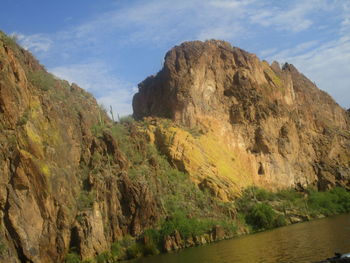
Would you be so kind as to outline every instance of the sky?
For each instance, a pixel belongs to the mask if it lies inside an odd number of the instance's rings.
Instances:
[[[344,108],[350,108],[350,0],[187,0],[62,0],[58,1],[38,0],[1,0],[0,19],[0,29],[8,34],[15,35],[22,46],[31,51],[50,72],[63,79],[76,83],[93,94],[101,104],[108,108],[112,106],[115,115],[124,116],[132,113],[131,101],[139,83],[148,76],[156,73],[161,69],[165,52],[184,41],[215,39],[225,40],[270,62],[275,61],[292,63],[321,89],[327,92]]]

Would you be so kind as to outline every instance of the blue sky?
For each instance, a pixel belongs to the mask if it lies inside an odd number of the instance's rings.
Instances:
[[[48,70],[61,78],[74,82],[94,94],[98,101],[108,107],[112,105],[115,112],[122,116],[132,113],[131,102],[132,96],[137,90],[137,84],[148,76],[160,70],[166,50],[184,41],[192,40],[221,39],[253,53],[266,60],[292,63],[321,88],[333,96],[339,104],[345,108],[350,108],[350,0],[188,0],[98,0],[62,0],[58,1],[38,0],[2,0],[0,12],[0,29],[8,34],[16,34],[20,43],[32,52]]]

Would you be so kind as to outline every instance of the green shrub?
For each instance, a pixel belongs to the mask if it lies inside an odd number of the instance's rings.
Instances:
[[[129,259],[138,258],[142,256],[143,254],[143,249],[141,245],[137,243],[135,243],[133,244],[126,249],[127,258]]]
[[[160,237],[164,240],[164,236],[173,235],[176,230],[178,231],[183,238],[187,238],[192,236],[196,236],[204,234],[210,231],[214,225],[220,224],[220,222],[214,220],[208,219],[189,218],[182,212],[177,212],[162,223],[160,231]]]
[[[146,255],[155,255],[159,254],[159,251],[156,244],[152,241],[150,241],[150,242],[144,245],[143,250],[143,254]]]
[[[99,255],[97,255],[95,259],[96,259],[96,263],[108,263],[111,258],[111,254],[108,252],[104,252],[100,253]]]
[[[28,121],[30,112],[28,111],[30,110],[26,110],[17,122],[18,127],[19,126],[22,126],[26,124]]]
[[[101,137],[103,133],[103,132],[107,127],[104,123],[100,123],[100,124],[93,125],[91,129],[93,135],[97,137]]]
[[[126,115],[128,116],[123,116],[119,118],[119,123],[123,124],[127,123],[129,124],[135,122],[135,119],[131,116],[133,115]]]
[[[85,190],[82,190],[80,193],[80,194],[77,201],[77,206],[79,211],[90,209],[92,209],[93,204],[94,200],[94,196],[93,193]]]
[[[217,223],[217,225],[218,225],[222,226],[227,234],[232,235],[236,234],[237,232],[237,225],[235,221],[231,220],[222,220]]]
[[[246,216],[246,222],[252,226],[254,230],[259,230],[268,229],[279,226],[284,225],[285,225],[285,222],[283,216],[277,215],[270,205],[262,203],[256,203]]]
[[[329,191],[325,192],[309,191],[308,204],[313,213],[318,213],[326,215],[331,215],[348,212],[350,211],[350,193],[343,188],[337,187]]]
[[[6,246],[3,242],[1,237],[0,240],[0,256],[3,255],[6,250]]]
[[[155,229],[146,229],[143,234],[144,238],[148,239],[149,241],[158,246],[159,245],[161,244],[162,240],[161,240],[162,238],[159,231]]]
[[[124,255],[124,250],[122,248],[121,244],[118,242],[114,242],[111,246],[111,254],[114,259],[117,258],[122,258]]]
[[[123,237],[123,239],[119,242],[122,247],[127,248],[131,246],[135,243],[135,241],[133,237],[129,235],[127,235]]]
[[[273,209],[269,206],[265,204],[256,204],[252,209],[246,216],[246,222],[254,227],[254,228],[259,229],[269,228],[271,227],[271,223],[273,219],[274,215],[274,213]]]
[[[80,257],[78,256],[79,255],[73,252],[70,253],[68,253],[65,258],[65,262],[68,263],[81,263]]]
[[[273,227],[278,227],[285,226],[287,224],[285,216],[281,214],[279,214],[274,218]]]
[[[293,202],[297,200],[302,198],[302,194],[293,189],[284,189],[286,190],[281,190],[276,193],[276,197],[281,200],[285,200],[288,201]]]
[[[12,35],[8,36],[3,33],[0,30],[0,40],[4,42],[5,45],[9,47],[13,50],[16,50],[18,47],[17,41],[17,37],[16,35]]]
[[[29,75],[29,80],[34,86],[39,88],[44,91],[48,91],[51,88],[55,86],[56,81],[53,75],[42,70],[37,71],[31,72],[27,75]]]

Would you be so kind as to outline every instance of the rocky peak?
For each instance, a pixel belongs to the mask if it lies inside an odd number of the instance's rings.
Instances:
[[[134,112],[135,117],[139,118],[153,115],[165,117],[169,117],[175,120],[192,125],[195,121],[195,116],[201,112],[206,113],[215,112],[222,108],[221,105],[228,105],[227,95],[238,92],[234,87],[238,85],[245,89],[252,90],[253,87],[258,87],[268,82],[264,74],[264,70],[256,56],[236,47],[232,47],[228,42],[214,40],[210,40],[205,42],[197,41],[187,42],[175,47],[166,54],[163,69],[155,76],[149,77],[139,85],[140,89],[139,93],[135,95],[133,102]],[[159,103],[160,99],[167,103]]]
[[[187,42],[173,48],[166,55],[163,69],[139,84],[139,91],[133,98],[134,117],[139,118],[153,116],[169,118],[180,124],[190,127],[201,127],[206,131],[212,131],[218,139],[243,158],[241,166],[248,167],[245,174],[257,184],[266,187],[305,187],[310,184],[317,184],[322,190],[335,184],[348,185],[350,176],[349,162],[350,156],[348,145],[350,139],[348,135],[349,126],[346,112],[326,93],[318,89],[316,85],[296,69],[292,64],[286,63],[281,68],[277,62],[269,63],[259,60],[255,55],[235,47],[224,41],[211,40],[203,42],[199,41]],[[177,156],[169,151],[168,156]],[[234,183],[244,185],[241,180]],[[345,176],[339,179],[339,173]],[[183,163],[178,167],[184,167]]]

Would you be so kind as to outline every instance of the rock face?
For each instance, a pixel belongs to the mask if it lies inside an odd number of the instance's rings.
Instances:
[[[53,77],[27,52],[19,47],[14,41],[0,32],[0,192],[0,242],[5,248],[0,257],[3,262],[61,262],[72,247],[85,259],[109,249],[112,242],[127,234],[135,235],[154,223],[159,216],[156,200],[146,186],[130,180],[126,173],[128,162],[121,153],[116,139],[108,132],[95,133],[99,127],[111,125],[105,113],[101,111],[94,98],[74,84],[70,85],[66,82]]]
[[[166,54],[164,67],[157,75],[149,77],[139,84],[139,91],[133,98],[134,116],[139,119],[146,117],[154,117],[169,118],[177,123],[178,127],[165,127],[155,126],[150,132],[155,143],[179,169],[186,171],[199,186],[207,188],[224,201],[238,189],[252,184],[272,189],[291,187],[304,188],[310,185],[317,185],[319,189],[325,190],[336,185],[349,187],[350,171],[350,122],[348,113],[343,109],[327,94],[319,89],[292,65],[287,63],[281,67],[276,61],[270,65],[265,61],[260,61],[256,56],[222,41],[211,40],[204,42],[187,42],[175,47]],[[201,131],[198,135],[193,135],[193,130]],[[218,163],[219,159],[225,163]]]

